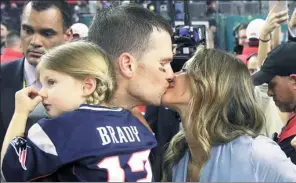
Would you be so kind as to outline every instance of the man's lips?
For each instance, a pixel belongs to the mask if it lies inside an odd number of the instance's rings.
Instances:
[[[176,85],[175,84],[174,82],[170,82],[168,88],[172,88]]]
[[[44,54],[44,52],[35,50],[30,50],[29,49],[28,54],[33,56],[40,57]]]

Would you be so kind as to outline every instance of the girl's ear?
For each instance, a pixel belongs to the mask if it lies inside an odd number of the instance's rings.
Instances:
[[[83,88],[83,94],[85,97],[90,95],[95,91],[96,87],[96,79],[93,77],[88,77],[84,79],[82,84]]]

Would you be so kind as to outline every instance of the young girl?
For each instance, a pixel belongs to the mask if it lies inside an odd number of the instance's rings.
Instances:
[[[9,127],[3,144],[1,158],[3,175],[6,181],[37,181],[44,180],[65,181],[140,181],[152,181],[152,175],[148,157],[151,149],[156,146],[156,142],[151,132],[136,118],[128,111],[121,108],[111,107],[109,103],[115,86],[115,74],[111,64],[101,49],[90,43],[84,42],[73,42],[53,49],[43,56],[37,68],[37,76],[43,86],[39,92],[32,88],[25,88],[16,93],[16,99],[15,112]],[[28,115],[41,100],[50,118],[40,120],[29,129],[28,136],[24,138],[24,131]]]

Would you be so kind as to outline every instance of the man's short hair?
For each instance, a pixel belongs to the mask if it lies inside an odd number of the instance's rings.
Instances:
[[[24,6],[23,10],[25,9],[28,3],[32,2],[32,8],[37,11],[43,11],[48,9],[54,7],[58,9],[62,15],[63,22],[63,26],[65,30],[69,28],[70,28],[73,23],[72,15],[72,11],[68,3],[64,0],[52,0],[54,1],[46,0],[39,0],[37,1],[26,1]]]
[[[248,25],[249,24],[240,24],[238,28],[238,31],[242,30],[247,29]]]
[[[165,31],[172,35],[172,30],[171,26],[167,23],[165,19],[142,7],[134,4],[126,4],[122,5],[113,5],[97,13],[89,29],[88,40],[98,45],[106,51],[113,60],[119,57],[121,53],[125,52],[129,52],[134,53],[136,57],[140,58],[143,52],[147,51],[147,49],[150,37],[154,29]]]
[[[9,30],[8,27],[8,23],[5,21],[1,21],[1,24],[6,27],[7,30]]]
[[[14,31],[11,31],[7,34],[5,42],[6,46],[6,47],[11,48],[17,45],[17,44],[20,40],[20,34],[18,32]]]

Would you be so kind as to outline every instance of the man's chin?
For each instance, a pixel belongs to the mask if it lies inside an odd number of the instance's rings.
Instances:
[[[29,63],[30,64],[34,66],[37,66],[40,61],[41,58],[34,57],[31,57],[27,58],[27,59]]]
[[[279,110],[284,113],[288,113],[293,112],[293,109],[289,108],[291,107],[282,106],[278,106]]]

